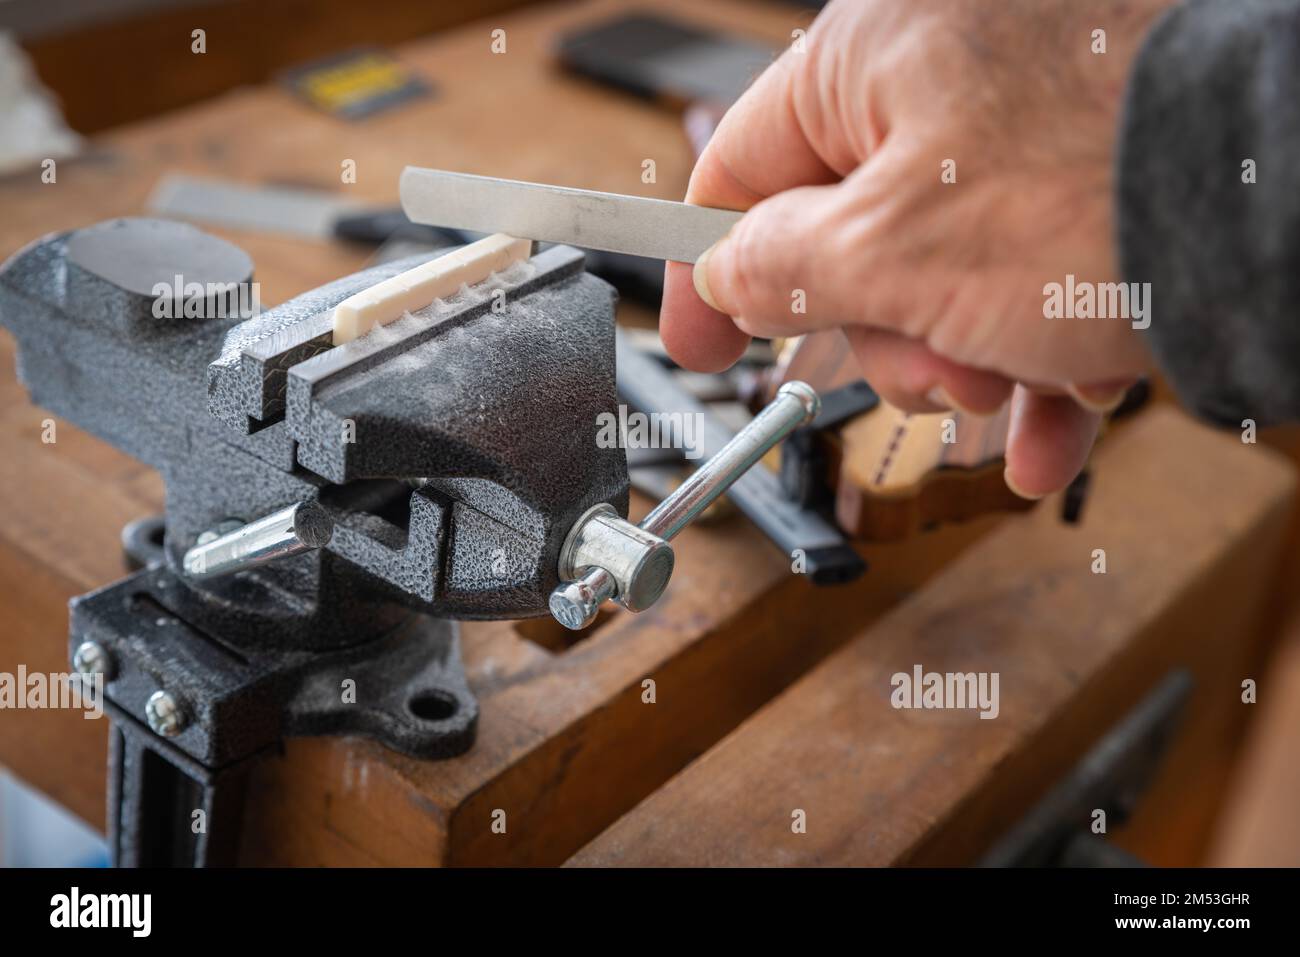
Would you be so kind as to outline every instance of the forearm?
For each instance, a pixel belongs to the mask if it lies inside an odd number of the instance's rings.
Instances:
[[[1300,108],[1294,99],[1300,90],[1300,0],[1193,0],[1174,9],[1153,29],[1134,67],[1121,124],[1118,165],[1118,219],[1121,266],[1127,282],[1151,282],[1151,324],[1145,333],[1158,362],[1186,404],[1198,414],[1222,424],[1300,420]]]

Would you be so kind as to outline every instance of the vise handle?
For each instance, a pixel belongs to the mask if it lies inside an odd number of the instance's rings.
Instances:
[[[821,404],[816,392],[804,382],[794,381],[784,384],[772,402],[636,526],[620,518],[609,505],[599,505],[582,515],[572,528],[560,553],[559,572],[562,582],[552,593],[549,600],[550,613],[565,627],[576,631],[591,625],[604,602],[612,599],[632,611],[644,611],[663,594],[674,567],[673,551],[667,543],[787,435],[815,418]]]

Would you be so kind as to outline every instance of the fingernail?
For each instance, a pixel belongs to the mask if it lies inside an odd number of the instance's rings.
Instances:
[[[722,240],[719,240],[703,252],[697,260],[693,269],[693,283],[697,293],[704,302],[712,308],[718,311],[722,311],[711,294],[708,282],[707,268],[709,259]]]
[[[1092,412],[1104,414],[1112,412],[1121,405],[1127,393],[1127,387],[1114,393],[1107,393],[1101,392],[1090,395],[1084,393],[1081,388],[1072,384],[1065,386],[1066,391],[1079,405]]]
[[[1034,501],[1042,499],[1045,495],[1027,493],[1016,485],[1011,476],[1009,467],[1004,470],[1004,480],[1007,486],[1014,494],[1023,499]]]

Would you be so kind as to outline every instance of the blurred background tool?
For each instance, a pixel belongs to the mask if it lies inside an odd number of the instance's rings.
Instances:
[[[697,26],[689,21],[638,11],[563,34],[558,45],[559,62],[573,72],[636,95],[657,100],[677,108],[701,101],[725,106],[733,102],[780,51],[768,44]]]
[[[337,54],[286,71],[281,79],[284,84],[315,107],[348,120],[358,121],[432,92],[430,84],[411,71],[392,55],[380,49],[364,47]]]

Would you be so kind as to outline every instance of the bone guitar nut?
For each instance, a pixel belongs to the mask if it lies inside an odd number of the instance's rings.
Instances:
[[[352,341],[371,331],[375,326],[388,324],[409,312],[426,306],[457,291],[461,286],[480,282],[517,262],[528,259],[531,253],[532,241],[498,233],[441,256],[410,270],[380,282],[348,298],[334,308],[332,336],[335,346]]]

